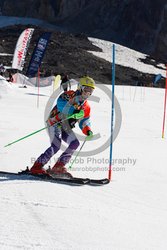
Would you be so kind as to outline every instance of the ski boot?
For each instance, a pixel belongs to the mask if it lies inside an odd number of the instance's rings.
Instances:
[[[54,177],[59,178],[73,178],[73,177],[67,170],[64,165],[64,163],[58,161],[53,167],[53,168],[47,171],[54,179]]]
[[[31,166],[30,173],[34,175],[37,174],[37,175],[40,174],[47,174],[46,170],[44,169],[43,168],[43,164],[37,161],[36,161],[32,167]]]

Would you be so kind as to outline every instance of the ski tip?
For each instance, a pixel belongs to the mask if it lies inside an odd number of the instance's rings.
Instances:
[[[100,185],[98,186],[103,185],[105,185],[110,183],[110,181],[107,177],[106,179],[98,179],[100,180],[96,179],[98,180],[91,179],[90,182],[91,185],[96,185],[96,186]]]

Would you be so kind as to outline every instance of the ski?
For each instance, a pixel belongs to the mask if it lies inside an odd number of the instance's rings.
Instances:
[[[110,180],[106,178],[104,179],[90,179],[90,180],[89,184],[92,185],[96,186],[101,185],[105,185],[110,183]]]
[[[44,180],[45,181],[49,181],[57,183],[67,184],[72,185],[89,185],[96,186],[105,185],[109,183],[110,182],[107,178],[103,179],[97,179],[83,178],[75,177],[69,178],[52,176],[48,174],[31,174],[28,169],[27,169],[17,173],[2,171],[0,171],[1,176],[2,175],[10,175],[19,177],[20,176],[29,177],[33,177],[36,179]]]
[[[41,174],[31,174],[29,171],[25,170],[17,173],[2,171],[0,171],[0,173],[1,175],[10,176],[10,175],[20,177],[18,176],[28,177],[32,177],[36,179],[47,181],[58,183],[73,185],[84,185],[89,183],[91,181],[87,178],[75,178],[77,177],[70,178],[66,178],[60,177],[62,178],[56,177],[52,177],[48,174],[49,175]]]
[[[49,181],[57,183],[59,183],[73,185],[83,185],[88,184],[90,180],[86,178],[85,179],[81,178],[74,178],[76,177],[71,178],[57,177],[53,177],[49,175],[41,174],[35,175],[31,174],[27,174],[38,178],[40,178],[42,180]]]

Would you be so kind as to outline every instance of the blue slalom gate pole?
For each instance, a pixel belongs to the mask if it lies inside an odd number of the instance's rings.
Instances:
[[[113,139],[114,123],[114,97],[115,81],[115,44],[113,44],[112,51],[112,96],[111,113],[111,128],[110,145],[110,155],[109,166],[108,179],[111,180],[112,168],[112,163],[113,147]]]

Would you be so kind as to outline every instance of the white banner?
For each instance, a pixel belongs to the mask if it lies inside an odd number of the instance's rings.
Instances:
[[[26,28],[21,34],[17,42],[13,58],[12,67],[12,68],[16,69],[21,70],[23,69],[26,55],[29,44],[34,30],[33,28]]]

